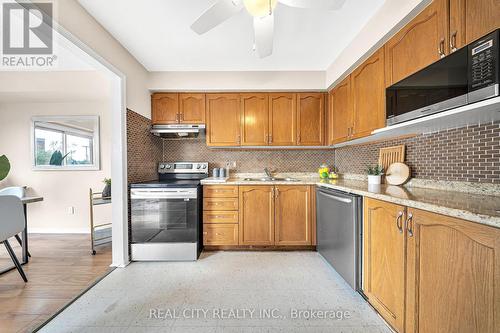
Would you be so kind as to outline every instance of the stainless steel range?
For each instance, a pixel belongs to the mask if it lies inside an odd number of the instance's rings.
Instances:
[[[172,163],[160,163],[158,168],[159,180],[141,183],[130,184],[131,210],[131,252],[132,260],[139,261],[180,261],[197,260],[202,248],[201,214],[202,210],[202,193],[200,180],[208,176],[208,163],[188,162],[176,162]]]

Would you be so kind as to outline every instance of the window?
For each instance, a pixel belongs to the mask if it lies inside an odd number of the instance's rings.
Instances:
[[[35,169],[54,169],[83,170],[99,170],[99,165],[98,158],[99,118],[96,116],[74,116],[70,117],[39,117],[33,118],[32,126],[33,128],[33,165]]]

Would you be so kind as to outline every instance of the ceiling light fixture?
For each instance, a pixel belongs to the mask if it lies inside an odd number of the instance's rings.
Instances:
[[[269,15],[271,15],[273,11],[277,4],[278,0],[244,0],[244,5],[246,9],[252,16],[257,17],[263,17]]]

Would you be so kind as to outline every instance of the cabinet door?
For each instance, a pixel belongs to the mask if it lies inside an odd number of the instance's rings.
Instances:
[[[239,245],[274,245],[274,186],[239,186],[239,201],[240,199],[239,216],[240,220],[239,225]]]
[[[448,0],[434,0],[431,4],[387,42],[385,46],[386,58],[386,83],[388,87],[432,63],[440,59],[440,57],[448,53]]]
[[[385,123],[385,98],[384,49],[381,48],[354,71],[351,76],[353,104],[353,139],[370,135],[373,130],[384,127]]]
[[[176,93],[158,93],[152,95],[152,124],[173,124],[178,123],[179,119],[179,95]]]
[[[319,146],[324,144],[324,120],[325,116],[324,107],[325,102],[323,93],[301,93],[297,95],[297,105],[298,103],[297,112],[297,144],[301,146]]]
[[[405,235],[403,231],[404,221],[404,207],[382,201],[365,198],[364,203],[364,212],[363,267],[363,290],[369,301],[386,320],[399,332],[403,331],[404,318],[405,292]]]
[[[329,144],[333,144],[343,142],[349,140],[352,123],[353,106],[351,96],[351,76],[349,76],[341,82],[330,92],[329,121],[328,132],[329,130]]]
[[[500,229],[495,228],[415,209],[408,209],[407,264],[407,324],[406,332],[474,332],[489,333],[498,332],[500,316],[499,300],[500,296]]]
[[[207,130],[206,138],[208,146],[239,146],[241,141],[240,130],[240,98],[239,94],[207,94],[206,100],[207,114]]]
[[[311,224],[312,216],[311,211],[312,207],[311,202],[311,194],[309,186],[276,186],[275,191],[276,198],[275,203],[275,245],[311,245]]]
[[[500,1],[496,0],[450,0],[450,46],[457,48],[464,46],[500,27]]]
[[[269,94],[269,139],[270,145],[279,146],[292,146],[296,145],[297,134],[296,136],[297,122],[296,94],[291,93]]]
[[[242,135],[241,146],[264,146],[268,144],[269,128],[268,96],[266,93],[254,93],[252,94],[241,94],[241,129]]]
[[[190,124],[205,124],[205,94],[190,94],[184,93],[179,95],[180,122]]]

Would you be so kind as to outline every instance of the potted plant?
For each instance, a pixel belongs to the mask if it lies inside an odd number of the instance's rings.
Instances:
[[[383,167],[379,165],[375,165],[377,166],[368,166],[367,168],[368,180],[368,184],[371,185],[377,185],[381,184],[381,178],[383,174]]]
[[[5,155],[1,155],[0,158],[0,181],[1,181],[6,178],[9,173],[10,169],[10,163],[8,159]]]
[[[106,178],[102,181],[105,183],[105,186],[102,192],[102,197],[105,198],[110,198],[111,196],[111,180],[110,178]]]
[[[66,155],[62,155],[61,151],[57,150],[53,152],[50,159],[49,164],[53,166],[62,166],[62,164],[64,160],[70,153],[64,154]]]

